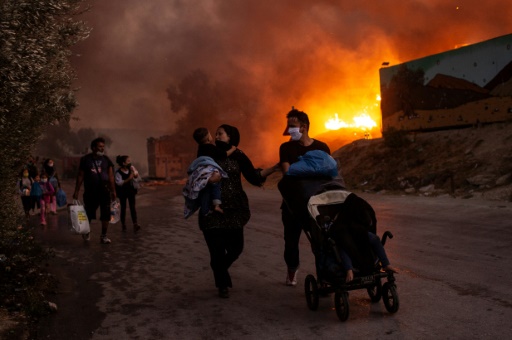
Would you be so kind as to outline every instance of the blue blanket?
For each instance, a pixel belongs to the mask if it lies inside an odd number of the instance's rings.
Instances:
[[[307,152],[302,156],[300,156],[298,161],[290,165],[289,169],[286,175],[297,176],[301,177],[324,176],[334,178],[338,176],[337,164],[336,160],[323,150],[313,150]]]

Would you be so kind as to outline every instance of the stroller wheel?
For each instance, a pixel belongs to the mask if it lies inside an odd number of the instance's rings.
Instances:
[[[339,320],[343,322],[347,320],[349,315],[349,313],[348,292],[338,289],[335,293],[335,309]]]
[[[314,276],[310,274],[306,276],[305,281],[305,294],[308,307],[311,310],[317,310],[319,303],[319,295],[317,282]]]
[[[396,288],[396,285],[389,283],[391,282],[385,282],[382,288],[382,296],[384,304],[388,312],[393,313],[397,312],[399,307],[399,300]]]
[[[375,285],[369,288],[367,288],[367,291],[372,303],[376,303],[379,302],[382,296],[382,286],[381,279],[379,278],[377,279],[376,280]]]

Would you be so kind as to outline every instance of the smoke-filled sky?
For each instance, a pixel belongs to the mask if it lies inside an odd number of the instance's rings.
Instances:
[[[198,71],[207,76],[213,87],[220,87],[222,104],[212,103],[223,113],[212,119],[212,112],[194,112],[181,127],[205,126],[214,130],[218,121],[235,124],[244,121],[241,148],[250,149],[249,139],[262,144],[277,157],[276,147],[286,139],[281,136],[285,123],[285,115],[293,106],[308,113],[311,121],[311,136],[325,131],[324,122],[336,112],[346,122],[370,105],[374,105],[379,89],[378,69],[384,61],[394,64],[512,33],[512,3],[508,0],[400,0],[314,0],[150,0],[91,0],[92,9],[81,18],[92,28],[91,36],[75,48],[73,63],[77,69],[80,105],[75,114],[80,120],[75,127],[116,128],[174,131],[177,118],[186,116],[187,106],[180,106],[173,112],[167,89],[179,89],[186,78]],[[371,116],[380,123],[379,111],[370,109]],[[199,91],[192,100],[203,100]],[[210,96],[205,96],[204,101],[216,101]],[[266,144],[253,140],[262,137]]]

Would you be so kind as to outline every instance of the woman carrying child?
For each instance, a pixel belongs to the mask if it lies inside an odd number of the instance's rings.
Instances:
[[[215,282],[220,297],[225,298],[229,297],[228,288],[233,286],[228,270],[232,264],[242,252],[244,244],[244,238],[243,229],[251,217],[247,196],[242,187],[241,174],[250,184],[261,187],[267,176],[276,171],[276,166],[265,169],[255,169],[251,161],[240,149],[236,149],[228,157],[217,162],[229,177],[221,179],[222,207],[223,213],[199,215],[198,221],[210,253],[210,265],[213,271]],[[220,149],[227,151],[239,145],[240,135],[236,127],[225,124],[219,127],[216,132],[216,144]]]
[[[227,177],[227,175],[217,162],[224,160],[236,150],[236,146],[232,146],[229,150],[223,150],[217,147],[208,129],[203,127],[195,129],[193,136],[194,140],[198,143],[197,158],[192,162],[187,171],[189,176],[186,184],[183,190],[183,194],[185,198],[185,204],[184,217],[189,218],[198,208],[200,215],[206,215],[213,212],[223,213],[221,206],[222,202],[221,197],[221,190],[219,173],[223,177]]]

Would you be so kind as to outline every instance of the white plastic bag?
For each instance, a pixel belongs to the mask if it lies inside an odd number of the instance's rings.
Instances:
[[[120,218],[120,204],[118,199],[117,199],[113,201],[112,200],[110,207],[110,216],[111,214],[110,222],[108,223],[113,224],[119,222]]]
[[[90,233],[90,224],[83,205],[77,200],[73,200],[73,204],[69,206],[69,216],[71,228],[71,231],[77,234],[86,234]]]
[[[131,180],[131,184],[134,190],[137,191],[140,189],[140,182],[138,178],[135,178]]]
[[[134,166],[131,166],[131,172],[137,177],[135,177],[131,180],[131,184],[136,193],[140,189],[141,185],[141,183],[140,183],[142,180],[140,176],[139,177],[139,172],[136,170]]]

